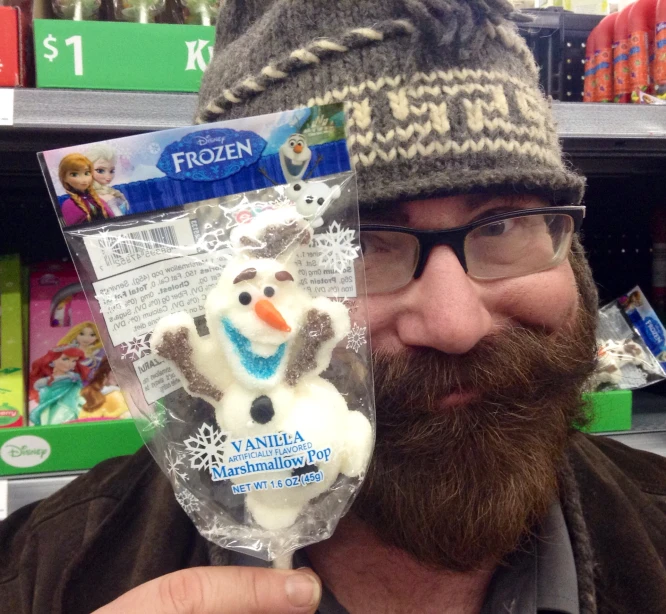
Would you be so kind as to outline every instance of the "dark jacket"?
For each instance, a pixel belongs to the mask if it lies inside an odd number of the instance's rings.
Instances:
[[[177,569],[208,564],[208,548],[174,498],[171,487],[144,448],[137,454],[104,462],[51,497],[20,510],[0,524],[0,611],[14,614],[41,613],[87,614],[137,585]],[[572,438],[569,455],[580,493],[581,508],[595,558],[595,589],[599,613],[666,613],[666,459],[652,454],[636,451],[609,439],[578,434]]]

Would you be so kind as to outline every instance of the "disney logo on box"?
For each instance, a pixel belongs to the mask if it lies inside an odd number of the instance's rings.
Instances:
[[[23,468],[36,466],[48,459],[51,453],[51,447],[49,443],[41,437],[30,435],[23,435],[11,438],[4,443],[0,449],[0,458],[10,466]]]
[[[267,144],[263,138],[251,131],[241,131],[226,128],[206,130],[188,134],[181,139],[165,147],[156,166],[169,177],[179,180],[212,181],[224,179],[235,174],[258,161]]]

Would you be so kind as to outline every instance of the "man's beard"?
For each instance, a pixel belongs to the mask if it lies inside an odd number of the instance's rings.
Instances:
[[[528,537],[557,494],[557,469],[573,426],[586,423],[581,400],[581,389],[594,368],[595,346],[595,297],[583,296],[575,320],[555,334],[514,325],[484,339],[465,355],[447,355],[430,348],[411,348],[394,355],[376,353],[373,357],[377,415],[377,442],[372,464],[354,509],[358,516],[372,526],[384,542],[407,552],[424,565],[455,571],[472,571],[488,564],[497,564]],[[474,392],[474,399],[444,407],[438,405],[449,393]]]

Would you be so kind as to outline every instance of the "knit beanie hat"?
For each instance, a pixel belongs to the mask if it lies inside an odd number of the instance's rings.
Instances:
[[[585,180],[567,167],[563,159],[549,104],[538,87],[538,67],[513,22],[519,17],[505,0],[225,0],[219,14],[213,59],[203,77],[195,122],[202,123],[263,114],[340,101],[348,102],[348,145],[357,176],[361,205],[483,191],[535,192],[559,204],[578,204],[582,198]]]

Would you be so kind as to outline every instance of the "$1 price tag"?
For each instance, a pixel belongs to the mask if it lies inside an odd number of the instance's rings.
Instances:
[[[83,50],[82,37],[79,35],[73,35],[61,41],[50,33],[42,41],[43,48],[42,52],[45,59],[52,63],[59,60],[67,62],[72,62],[73,71],[75,76],[84,76],[83,63]],[[67,48],[72,47],[71,53]]]

